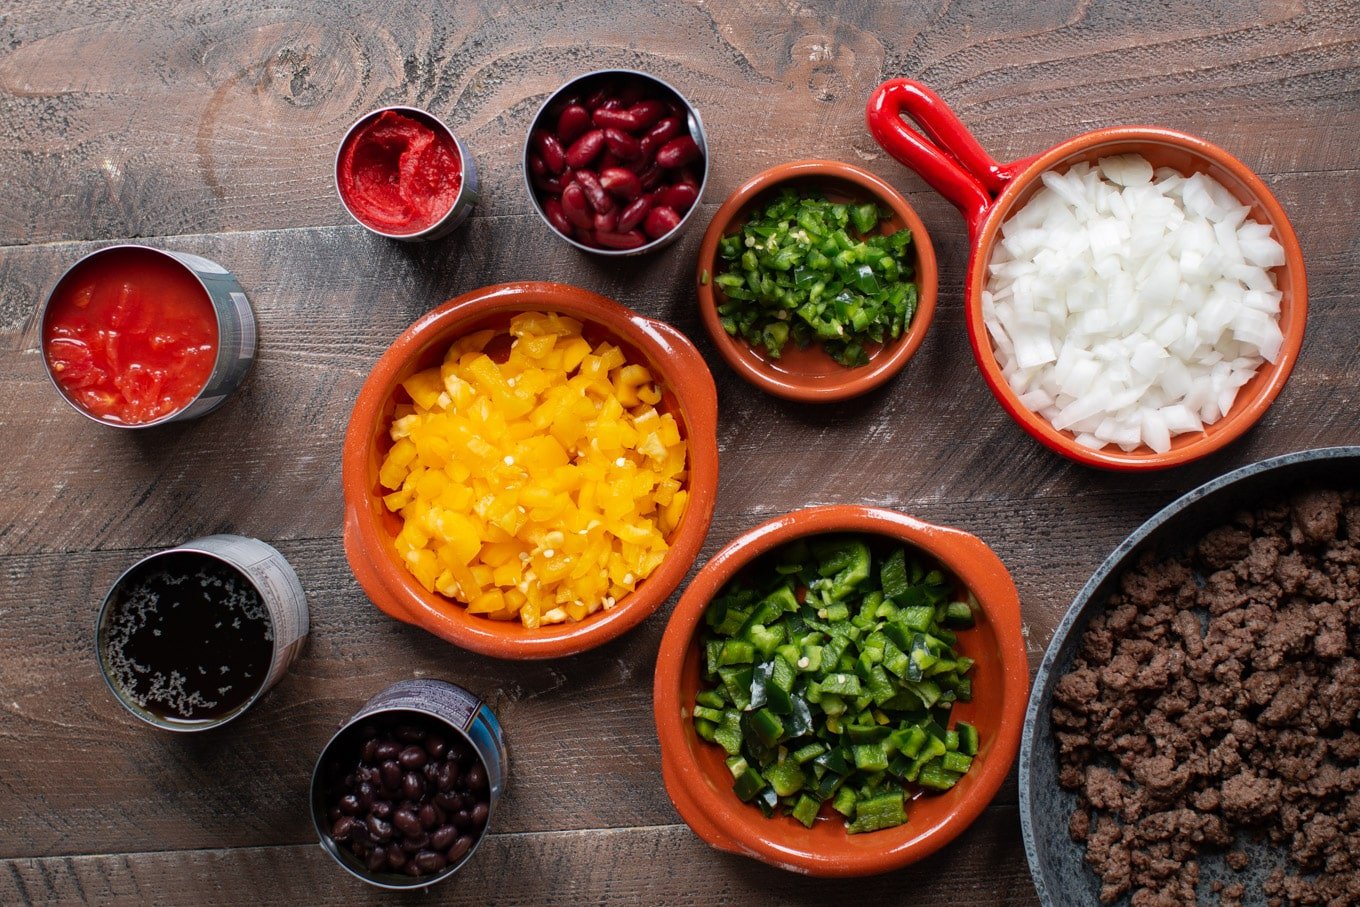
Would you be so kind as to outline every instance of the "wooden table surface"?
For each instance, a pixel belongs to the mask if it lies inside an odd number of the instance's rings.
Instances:
[[[684,905],[782,903],[1034,904],[1022,846],[1014,774],[979,821],[941,854],[902,872],[853,884],[806,879],[708,849],[682,824],[662,789],[651,707],[651,666],[671,604],[624,638],[584,655],[542,663],[507,663],[468,654],[378,613],[358,590],[341,551],[340,442],[357,390],[377,356],[408,323],[440,301],[477,286],[518,278],[555,279],[591,288],[685,330],[710,362],[720,393],[721,480],[717,511],[700,563],[743,529],[808,503],[857,502],[890,507],[977,533],[1010,567],[1021,594],[1032,666],[1078,588],[1119,540],[1177,495],[1230,468],[1296,449],[1360,442],[1360,164],[1360,10],[1354,2],[1094,3],[1077,0],[907,4],[786,2],[381,4],[346,0],[248,0],[232,3],[10,1],[0,15],[0,564],[0,902],[647,904]],[[1292,380],[1259,425],[1226,451],[1181,469],[1138,477],[1090,471],[1052,455],[1020,431],[986,391],[968,352],[960,304],[967,242],[960,215],[871,141],[862,116],[869,90],[891,76],[912,76],[937,88],[998,159],[1027,156],[1079,131],[1122,123],[1155,123],[1200,134],[1242,158],[1276,193],[1300,234],[1311,284],[1308,336]],[[924,346],[897,380],[862,399],[823,408],[779,402],[743,382],[722,363],[700,326],[690,275],[704,222],[729,191],[760,169],[805,156],[845,160],[871,169],[902,190],[927,223],[941,261],[940,306]],[[385,684],[413,676],[450,678],[481,694],[498,712],[511,742],[511,785],[493,835],[459,879],[422,895],[394,896],[368,889],[338,870],[316,845],[305,801],[313,760],[336,724]],[[313,633],[303,658],[257,707],[225,731],[175,738],[135,723],[103,688],[91,647],[95,608],[112,579],[135,558],[196,536],[230,530],[276,544],[297,568],[310,599]],[[32,314],[57,275],[80,255],[127,239],[203,254],[232,269],[251,295],[260,324],[259,361],[243,389],[209,418],[138,434],[105,430],[69,411],[44,380]],[[699,221],[670,249],[628,263],[589,259],[553,238],[529,206],[516,160],[529,119],[545,94],[569,77],[604,65],[644,68],[678,85],[703,111],[715,164]],[[486,193],[469,223],[447,242],[415,247],[378,240],[350,221],[335,198],[330,171],[337,140],[360,113],[390,103],[415,103],[445,117],[473,149]]]

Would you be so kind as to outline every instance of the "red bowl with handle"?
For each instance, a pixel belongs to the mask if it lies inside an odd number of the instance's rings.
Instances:
[[[1262,416],[1283,387],[1297,359],[1303,340],[1307,310],[1307,285],[1300,244],[1284,210],[1260,178],[1230,153],[1199,137],[1155,126],[1120,126],[1083,133],[1037,155],[1007,163],[995,162],[940,96],[919,82],[898,78],[881,84],[871,95],[866,110],[867,124],[876,141],[892,156],[909,167],[962,212],[968,227],[972,251],[965,282],[965,315],[971,347],[985,381],[1003,407],[1025,431],[1056,452],[1089,466],[1128,471],[1157,469],[1183,464],[1217,451],[1244,433]],[[1168,167],[1185,175],[1203,173],[1223,185],[1249,212],[1250,218],[1270,226],[1286,254],[1285,264],[1271,270],[1282,295],[1279,327],[1285,340],[1275,363],[1265,363],[1240,391],[1228,414],[1202,432],[1177,435],[1168,451],[1160,454],[1143,445],[1129,452],[1114,448],[1095,450],[1077,444],[1073,432],[1055,429],[1043,416],[1025,408],[1000,371],[982,315],[982,293],[1001,225],[1042,187],[1041,174],[1119,154],[1140,154],[1156,168]],[[920,133],[904,122],[904,113],[920,127]]]

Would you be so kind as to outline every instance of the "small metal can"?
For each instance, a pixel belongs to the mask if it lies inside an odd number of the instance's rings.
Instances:
[[[314,826],[322,848],[345,870],[362,881],[380,888],[398,890],[424,887],[446,879],[467,863],[489,833],[496,814],[497,803],[505,791],[508,775],[508,754],[501,725],[489,706],[469,691],[451,682],[429,679],[412,679],[395,682],[377,694],[340,726],[322,750],[312,776],[310,798]],[[325,769],[331,758],[353,742],[364,723],[378,716],[398,717],[404,713],[417,715],[439,722],[451,734],[464,740],[470,745],[486,771],[489,810],[486,822],[471,847],[463,856],[437,873],[425,876],[405,877],[395,873],[369,871],[359,859],[339,847],[331,836],[326,797]]]
[[[137,244],[120,244],[99,249],[81,258],[64,272],[44,301],[39,317],[40,343],[46,338],[48,309],[58,290],[86,264],[101,257],[125,254],[130,250],[162,256],[184,267],[204,288],[213,307],[217,325],[217,353],[213,368],[205,384],[194,398],[180,409],[146,423],[125,423],[102,419],[86,410],[63,389],[53,373],[44,351],[43,358],[44,369],[53,386],[66,402],[83,415],[99,424],[122,429],[139,429],[198,418],[219,407],[244,380],[255,359],[257,332],[253,310],[243,288],[231,272],[215,262],[194,254],[165,250]]]
[[[378,236],[405,242],[426,242],[441,239],[449,235],[467,219],[479,199],[479,181],[475,163],[466,144],[440,118],[420,108],[396,105],[376,109],[359,118],[346,132],[337,149],[334,170],[334,176],[337,194],[346,210],[356,222]],[[422,231],[404,234],[387,232],[372,226],[359,217],[351,207],[341,188],[340,174],[343,151],[354,133],[375,118],[388,111],[395,112],[419,121],[449,137],[457,149],[462,173],[462,181],[459,193],[450,209],[436,222]]]
[[[133,564],[115,581],[101,604],[96,624],[96,646],[102,677],[120,704],[136,718],[158,728],[178,732],[194,732],[220,727],[246,711],[273,687],[300,655],[309,634],[309,614],[305,593],[294,569],[277,549],[262,541],[241,536],[224,534],[198,538],[176,547],[157,552]],[[271,643],[267,665],[257,678],[252,677],[248,695],[236,707],[200,720],[183,720],[162,715],[139,702],[118,679],[114,649],[115,622],[125,597],[160,566],[200,559],[228,567],[232,575],[241,577],[258,596],[268,628],[265,638]],[[231,668],[224,662],[223,670]]]

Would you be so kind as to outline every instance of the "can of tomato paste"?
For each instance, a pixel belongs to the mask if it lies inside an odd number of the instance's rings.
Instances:
[[[138,719],[161,729],[179,732],[205,731],[229,723],[257,702],[298,658],[309,634],[309,613],[305,595],[295,571],[280,552],[261,540],[226,534],[199,538],[151,555],[135,563],[116,580],[101,605],[96,624],[96,648],[103,678],[119,703]]]
[[[348,213],[362,226],[381,237],[407,242],[428,242],[448,236],[467,219],[479,198],[479,182],[475,164],[466,144],[439,118],[425,110],[407,106],[388,106],[371,111],[352,124],[337,149],[334,174],[337,192]]]
[[[56,391],[81,414],[105,426],[137,429],[200,417],[219,407],[245,379],[256,355],[256,324],[251,304],[237,279],[219,264],[201,256],[129,244],[103,248],[81,258],[62,275],[44,301],[39,318],[44,367]]]
[[[424,678],[397,681],[374,696],[341,725],[320,753],[310,785],[311,811],[321,847],[346,871],[365,882],[386,889],[420,888],[446,879],[466,864],[487,835],[508,779],[508,754],[501,725],[489,706],[468,690],[449,682]]]

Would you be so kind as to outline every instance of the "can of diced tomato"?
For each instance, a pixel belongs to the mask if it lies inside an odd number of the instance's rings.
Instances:
[[[487,834],[508,779],[508,752],[500,723],[486,702],[456,684],[434,679],[411,679],[394,683],[371,698],[337,730],[320,753],[312,778],[310,794],[312,816],[321,846],[343,869],[370,885],[390,889],[420,888],[449,878],[465,865]]]
[[[96,422],[116,428],[138,429],[201,417],[220,406],[244,380],[256,356],[256,322],[250,302],[234,275],[216,262],[191,253],[127,244],[98,249],[77,261],[57,281],[38,313],[44,368],[58,394],[78,412]]]

